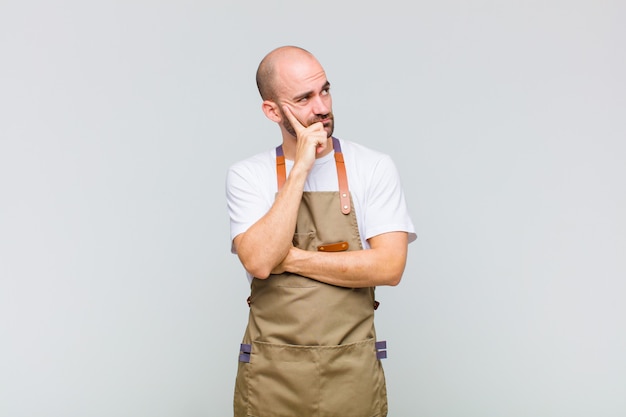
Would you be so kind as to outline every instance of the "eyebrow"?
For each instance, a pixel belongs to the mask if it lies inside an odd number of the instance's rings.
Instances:
[[[300,99],[309,97],[315,92],[311,90],[294,97],[293,100],[296,101],[300,100]],[[322,91],[330,88],[330,82],[328,81],[326,81],[324,85],[322,87],[320,91]]]

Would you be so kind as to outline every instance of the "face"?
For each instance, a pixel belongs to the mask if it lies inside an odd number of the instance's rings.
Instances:
[[[280,79],[280,85],[278,89],[278,111],[282,119],[281,123],[285,130],[295,137],[295,130],[283,112],[282,106],[287,105],[303,126],[307,127],[314,123],[322,122],[327,133],[327,137],[331,137],[334,130],[334,117],[332,111],[332,100],[330,92],[330,84],[321,65],[314,59],[306,59],[287,63],[279,75]]]

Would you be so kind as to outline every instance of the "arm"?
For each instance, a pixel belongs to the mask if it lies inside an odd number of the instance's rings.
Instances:
[[[354,288],[387,285],[396,286],[400,281],[406,264],[408,241],[408,234],[404,232],[388,232],[369,238],[370,249],[345,252],[323,252],[305,251],[294,247],[290,248],[283,262],[272,272],[279,273],[286,271],[302,275],[319,281],[338,286]]]
[[[294,172],[295,166],[269,211],[246,231],[236,236],[233,242],[239,258],[243,266],[252,276],[263,279],[268,277],[271,271],[287,254],[291,245],[304,182],[306,178],[306,173]]]
[[[323,152],[327,147],[329,142],[324,129],[322,123],[315,123],[305,128],[293,115],[288,107],[284,107],[284,111],[297,133],[296,148],[294,164],[286,181],[269,211],[247,230],[234,238],[233,243],[240,260],[245,268],[252,276],[263,279],[267,278],[271,272],[287,255],[292,245],[292,240],[295,229],[298,211],[306,179],[313,165],[317,153]]]

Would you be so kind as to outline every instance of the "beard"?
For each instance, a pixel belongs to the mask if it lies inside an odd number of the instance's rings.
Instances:
[[[317,122],[319,122],[325,119],[329,120],[323,124],[325,129],[327,133],[327,138],[331,137],[334,131],[334,116],[332,112],[325,115],[320,115],[308,121],[305,127],[307,127]],[[282,125],[288,133],[292,135],[293,137],[297,137],[296,132],[292,125],[281,109]]]

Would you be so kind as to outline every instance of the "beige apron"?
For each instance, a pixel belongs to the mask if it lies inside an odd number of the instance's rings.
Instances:
[[[387,415],[387,403],[384,373],[379,359],[386,356],[384,341],[375,343],[374,314],[374,288],[362,288],[354,289],[334,286],[291,273],[273,274],[265,280],[253,279],[251,288],[249,321],[241,347],[234,402],[235,417],[383,417]],[[300,249],[328,251],[362,250],[355,214],[352,206],[339,142],[333,137],[340,192],[304,192],[299,210],[293,244]],[[279,190],[285,180],[283,148],[277,147],[277,166]]]

